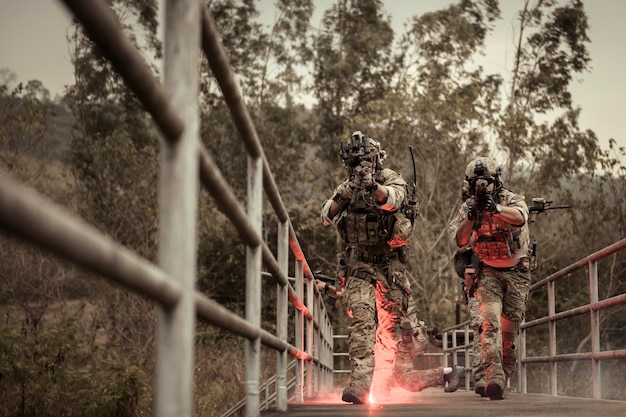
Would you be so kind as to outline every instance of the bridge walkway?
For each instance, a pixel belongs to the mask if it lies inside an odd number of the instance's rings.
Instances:
[[[540,394],[528,394],[512,392],[507,400],[495,401],[480,397],[474,393],[463,390],[452,393],[444,393],[441,388],[429,388],[419,393],[409,393],[399,388],[393,393],[398,395],[398,403],[357,405],[340,402],[341,392],[339,391],[302,404],[288,404],[288,412],[264,411],[262,417],[342,417],[357,416],[380,417],[511,417],[529,416],[536,417],[626,417],[626,402],[555,396]]]

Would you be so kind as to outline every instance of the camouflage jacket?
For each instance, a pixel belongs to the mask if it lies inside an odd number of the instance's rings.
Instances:
[[[523,258],[528,257],[530,240],[528,222],[529,211],[524,196],[516,194],[506,189],[502,189],[497,193],[501,206],[515,208],[521,212],[525,221],[522,226],[513,225],[487,212],[483,214],[482,222],[478,230],[471,230],[470,243],[472,249],[482,262],[492,267],[499,268],[505,268],[514,266]],[[465,201],[449,225],[449,233],[452,240],[458,245],[456,234],[459,227],[467,217],[468,206]]]

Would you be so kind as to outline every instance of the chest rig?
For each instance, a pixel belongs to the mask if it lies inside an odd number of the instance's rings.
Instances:
[[[346,209],[347,213],[336,226],[343,241],[349,244],[364,247],[380,246],[386,244],[389,239],[389,235],[391,231],[391,217],[393,214],[379,209],[376,204],[373,193],[368,193],[361,190],[357,193],[354,203],[349,204]],[[381,173],[376,173],[375,178],[378,183],[383,183],[384,179]]]
[[[373,194],[363,193],[359,193],[354,202],[347,207],[347,213],[337,225],[340,236],[347,244],[355,245],[363,247],[369,247],[382,245],[387,243],[392,226],[391,221],[393,214],[378,209]]]
[[[509,224],[489,214],[485,214],[480,227],[476,232],[477,238],[472,248],[474,252],[481,260],[508,260],[514,258],[514,252],[520,248],[519,237],[521,231],[517,230],[514,231]]]

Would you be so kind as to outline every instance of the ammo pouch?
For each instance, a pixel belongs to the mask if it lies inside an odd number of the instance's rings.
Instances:
[[[477,256],[482,260],[502,260],[511,259],[513,255],[514,245],[519,246],[519,242],[514,240],[514,235],[509,231],[505,231],[501,229],[491,235],[481,235],[471,248]]]
[[[339,231],[342,238],[346,243],[355,244],[361,246],[376,246],[386,242],[388,234],[387,228],[383,227],[383,222],[381,222],[381,216],[375,213],[361,213],[349,212],[338,226]]]
[[[399,210],[389,217],[391,221],[391,233],[387,243],[393,248],[399,248],[408,244],[410,240],[413,230],[413,226],[409,218],[408,218]]]

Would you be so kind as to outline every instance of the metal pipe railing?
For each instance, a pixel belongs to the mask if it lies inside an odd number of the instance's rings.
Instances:
[[[159,187],[158,264],[181,285],[182,295],[179,303],[171,308],[157,307],[155,387],[158,394],[154,399],[155,414],[160,417],[166,417],[174,415],[192,417],[194,406],[194,390],[196,309],[195,302],[198,200],[197,191],[199,187],[197,145],[200,140],[200,114],[197,103],[199,92],[199,56],[192,52],[199,49],[200,22],[188,20],[188,16],[198,15],[201,5],[197,0],[165,0],[165,20],[164,79],[171,106],[180,112],[184,127],[178,140],[161,140]],[[142,76],[130,69],[128,76]],[[140,81],[130,78],[135,83]]]
[[[615,243],[580,260],[532,285],[531,291],[547,286],[548,312],[546,316],[522,323],[520,327],[521,357],[519,364],[519,382],[522,392],[527,393],[527,384],[526,365],[532,363],[549,363],[549,383],[551,395],[558,395],[557,362],[590,360],[592,364],[591,379],[592,398],[597,399],[602,399],[601,384],[601,361],[606,360],[626,358],[626,349],[616,349],[601,351],[600,338],[600,322],[598,312],[607,308],[626,304],[626,294],[621,294],[601,300],[598,293],[598,261],[608,256],[626,248],[626,238]],[[565,354],[558,353],[556,339],[556,322],[580,315],[589,313],[590,324],[591,351]],[[555,282],[585,267],[588,267],[589,285],[589,303],[584,305],[556,313]],[[527,330],[544,324],[548,324],[549,350],[549,355],[527,357]]]
[[[171,308],[177,304],[181,297],[181,289],[179,284],[160,268],[114,241],[78,217],[68,213],[61,207],[42,197],[35,192],[11,180],[7,174],[3,173],[0,176],[0,225],[6,230],[16,234],[47,250],[101,275],[131,290],[148,296],[165,307]]]
[[[277,409],[286,411],[286,353],[296,358],[300,372],[295,379],[301,387],[306,383],[308,395],[314,395],[318,388],[319,374],[333,368],[327,352],[332,331],[325,308],[299,244],[259,141],[256,130],[244,104],[209,12],[194,0],[166,1],[166,45],[164,65],[164,77],[167,90],[161,86],[129,38],[125,35],[115,14],[104,0],[81,1],[63,0],[151,116],[164,136],[160,192],[159,267],[119,245],[76,217],[67,214],[47,200],[29,192],[4,177],[0,178],[0,226],[159,303],[159,321],[155,410],[158,415],[189,415],[192,409],[193,347],[193,321],[196,316],[248,339],[246,382],[249,404],[245,415],[258,415],[258,346],[262,344],[277,350]],[[234,224],[248,249],[247,276],[247,293],[256,294],[264,265],[277,283],[280,322],[275,336],[260,328],[260,299],[248,299],[245,320],[195,290],[195,229],[198,181],[208,189],[219,207]],[[249,161],[248,212],[246,213],[199,140],[197,51],[201,43],[247,151]],[[260,218],[263,188],[279,220],[278,262],[262,238]],[[296,329],[302,330],[294,346],[287,342],[286,326],[287,300],[295,306]],[[288,246],[296,258],[295,291],[287,277]],[[308,280],[307,303],[303,301],[304,278]],[[200,16],[198,20],[189,25],[188,16]],[[306,350],[303,345],[305,330],[308,336]]]

